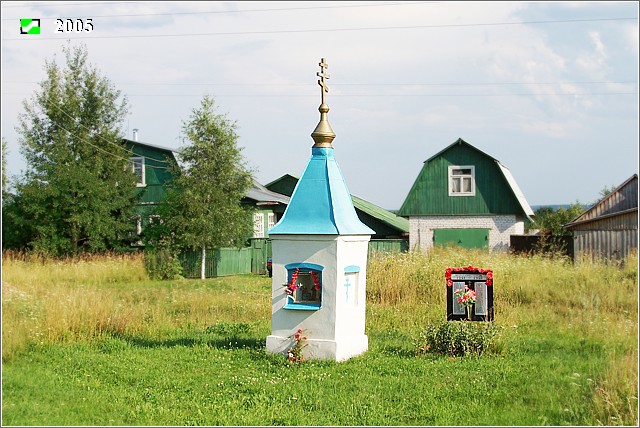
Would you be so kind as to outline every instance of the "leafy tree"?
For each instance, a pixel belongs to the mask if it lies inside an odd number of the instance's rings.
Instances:
[[[17,249],[22,248],[22,244],[29,241],[31,236],[31,232],[25,220],[26,216],[22,207],[22,201],[20,197],[9,191],[10,181],[6,172],[6,157],[8,152],[6,139],[2,136],[2,248]]]
[[[572,234],[562,226],[570,222],[580,215],[584,210],[584,206],[577,201],[573,204],[570,204],[568,208],[560,207],[556,210],[550,207],[542,207],[536,210],[533,224],[530,228],[536,228],[542,231],[550,231],[553,236],[569,236]]]
[[[5,194],[7,195],[3,195],[2,206],[2,245],[3,249],[24,249],[27,242],[31,242],[34,236],[34,232],[23,207],[23,200],[21,196],[10,193]]]
[[[572,233],[563,226],[572,221],[584,211],[584,206],[577,201],[566,208],[562,207],[555,209],[549,206],[541,207],[536,210],[533,222],[527,225],[525,229],[540,229],[540,233],[532,248],[534,252],[553,257],[568,257],[567,247]]]
[[[2,248],[20,248],[20,243],[27,241],[30,233],[24,222],[24,214],[22,211],[21,199],[8,190],[11,184],[6,172],[7,141],[2,136]]]
[[[28,100],[23,102],[24,112],[19,115],[19,142],[28,166],[24,178],[15,188],[20,199],[23,218],[32,232],[30,242],[24,244],[38,250],[58,255],[89,251],[111,250],[121,248],[133,227],[135,176],[128,164],[129,155],[122,142],[120,127],[127,113],[127,98],[120,100],[120,92],[88,62],[87,47],[72,47],[68,45],[62,49],[67,63],[62,68],[54,60],[45,62],[46,77],[40,84],[40,89]]]
[[[228,120],[225,115],[217,114],[214,100],[206,95],[197,109],[193,109],[188,121],[184,121],[182,131],[189,143],[178,155],[178,160],[181,165],[180,170],[174,170],[174,180],[169,186],[166,200],[160,211],[162,221],[161,230],[172,235],[174,244],[181,248],[202,251],[201,279],[205,278],[206,249],[243,245],[251,232],[251,211],[240,203],[252,183],[252,173],[245,161],[237,144],[236,124]]]

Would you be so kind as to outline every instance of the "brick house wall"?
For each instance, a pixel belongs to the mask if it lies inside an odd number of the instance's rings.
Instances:
[[[410,228],[410,240],[409,245],[411,250],[418,249],[424,251],[428,251],[433,245],[434,229],[479,228],[489,229],[489,241],[488,246],[490,251],[508,251],[510,244],[510,235],[520,235],[524,234],[524,220],[515,215],[500,215],[496,216],[414,216],[409,218]]]

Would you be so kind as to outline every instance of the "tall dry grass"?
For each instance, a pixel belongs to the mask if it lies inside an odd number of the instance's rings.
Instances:
[[[191,326],[207,327],[219,320],[230,320],[240,318],[269,319],[270,309],[267,302],[269,296],[254,287],[238,290],[230,289],[225,292],[212,292],[207,283],[194,280],[162,281],[150,281],[145,273],[142,255],[116,256],[112,255],[88,256],[62,260],[54,260],[39,256],[9,253],[3,254],[2,279],[2,359],[6,362],[32,345],[93,339],[107,335],[122,335],[155,337]],[[242,294],[254,294],[250,300]],[[244,282],[251,284],[251,278],[245,278]]]
[[[373,255],[369,260],[367,272],[367,290],[368,312],[376,329],[405,331],[425,326],[430,321],[443,318],[445,314],[445,268],[471,265],[493,270],[496,323],[507,327],[524,326],[526,334],[543,335],[558,332],[580,340],[598,341],[608,348],[609,367],[600,378],[592,380],[592,398],[599,423],[615,425],[623,421],[637,421],[638,357],[638,258],[634,254],[621,266],[583,261],[577,265],[566,259],[537,256],[523,256],[448,248],[437,248],[425,254],[418,252]],[[2,359],[7,362],[32,345],[93,339],[108,335],[155,337],[210,326],[219,321],[268,321],[270,317],[270,294],[264,281],[249,276],[236,279],[210,280],[149,281],[141,255],[106,255],[55,260],[36,255],[4,253],[2,271]]]
[[[585,259],[576,264],[567,258],[539,255],[517,256],[505,253],[448,248],[433,248],[429,253],[414,252],[376,255],[370,258],[367,273],[367,295],[371,302],[380,306],[377,310],[416,328],[429,320],[441,320],[446,314],[445,271],[447,267],[474,266],[492,270],[494,274],[494,302],[496,323],[506,327],[524,327],[531,335],[565,334],[578,340],[599,342],[606,345],[609,366],[601,378],[592,380],[591,389],[599,423],[609,425],[638,423],[638,258],[636,252],[622,263],[595,262]],[[389,327],[393,329],[394,321],[389,321]]]
[[[531,309],[551,306],[569,316],[578,312],[589,311],[592,315],[627,314],[638,312],[637,285],[637,254],[633,254],[623,265],[589,262],[574,264],[567,258],[553,258],[540,255],[518,256],[506,253],[459,249],[448,247],[434,249],[427,253],[417,252],[386,254],[376,254],[370,258],[367,273],[367,296],[370,301],[384,305],[408,304],[412,302],[422,305],[445,305],[445,271],[447,267],[474,266],[492,270],[494,274],[495,311],[513,310],[524,305]]]

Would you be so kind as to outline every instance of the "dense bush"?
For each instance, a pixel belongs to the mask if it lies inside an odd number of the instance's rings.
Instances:
[[[428,353],[433,353],[450,356],[481,355],[486,352],[492,353],[499,352],[500,348],[498,343],[500,328],[491,322],[445,321],[444,322],[429,324],[421,334],[417,348],[419,354]]]
[[[145,250],[144,257],[144,265],[150,279],[155,279],[168,280],[178,278],[182,273],[182,267],[176,254],[172,250],[165,248],[150,248]]]

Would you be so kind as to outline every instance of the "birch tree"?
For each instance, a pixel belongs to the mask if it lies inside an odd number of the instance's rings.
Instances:
[[[218,113],[213,98],[205,96],[199,107],[193,110],[188,120],[183,122],[182,132],[188,142],[177,155],[181,170],[174,172],[174,180],[170,186],[161,216],[165,228],[171,232],[177,244],[181,247],[201,251],[201,278],[205,279],[206,249],[243,245],[251,233],[251,211],[241,203],[252,182],[252,173],[241,153],[242,149],[237,144],[236,124],[223,115]]]

